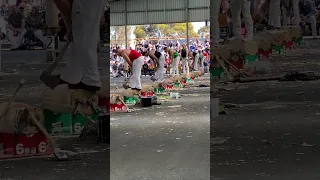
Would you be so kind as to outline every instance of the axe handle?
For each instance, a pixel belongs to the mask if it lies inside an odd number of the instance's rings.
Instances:
[[[25,84],[20,82],[19,86],[18,86],[13,95],[10,99],[8,103],[5,108],[0,117],[0,123],[8,110],[10,106],[15,99],[19,91],[22,87],[22,86]]]
[[[59,54],[55,61],[52,62],[46,70],[46,72],[48,72],[50,74],[55,70],[58,64],[62,59],[69,46],[71,42],[69,41],[67,41],[62,48],[62,49]]]

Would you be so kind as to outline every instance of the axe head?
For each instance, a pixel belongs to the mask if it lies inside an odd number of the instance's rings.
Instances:
[[[46,71],[43,71],[40,77],[40,80],[47,86],[52,89],[53,89],[60,84],[60,75],[52,75]]]
[[[123,84],[123,88],[127,90],[129,88],[129,84],[128,86],[125,82],[125,84]]]

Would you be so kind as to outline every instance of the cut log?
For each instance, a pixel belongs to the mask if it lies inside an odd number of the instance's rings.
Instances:
[[[38,130],[33,124],[30,120],[30,116],[28,115],[27,108],[30,107],[29,105],[22,103],[13,102],[9,107],[4,116],[1,120],[0,127],[0,132],[3,133],[11,133],[11,134],[15,133],[29,135],[34,134],[38,132]],[[33,108],[33,111],[38,121],[42,124],[44,123],[44,116],[42,110],[39,108]],[[7,104],[8,103],[1,103],[0,106],[0,114],[4,111]]]

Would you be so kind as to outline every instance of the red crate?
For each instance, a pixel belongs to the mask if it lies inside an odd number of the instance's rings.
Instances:
[[[125,104],[110,104],[110,112],[123,112],[127,111],[127,106],[126,108]]]
[[[154,96],[154,92],[149,92],[148,91],[147,96],[150,97]]]
[[[25,157],[38,156],[49,155],[53,154],[53,148],[50,146],[48,141],[42,133],[38,133],[31,135],[23,135],[4,133],[0,133],[0,147],[1,145],[0,154],[0,159],[5,159],[18,158]]]

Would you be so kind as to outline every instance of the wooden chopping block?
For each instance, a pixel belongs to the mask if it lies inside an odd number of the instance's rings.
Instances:
[[[142,90],[140,91],[145,92],[153,91],[154,88],[152,83],[147,83],[143,85],[142,86]]]
[[[31,107],[29,105],[22,103],[13,102],[9,107],[4,116],[0,121],[0,132],[3,133],[12,133],[10,134],[16,133],[28,135],[34,134],[38,132],[38,128],[36,128],[33,124],[28,114],[27,107]],[[44,118],[43,111],[39,108],[33,108],[33,111],[38,121],[42,124],[44,123]],[[7,104],[8,103],[1,103],[0,106],[0,113],[3,113]]]
[[[302,34],[301,29],[300,27],[292,27],[291,30],[291,36],[293,36],[295,38],[301,37],[302,36],[301,32]]]
[[[43,108],[58,113],[64,112],[65,113],[70,113],[72,114],[77,105],[77,99],[82,98],[80,99],[88,100],[91,98],[93,102],[92,104],[96,107],[98,107],[98,93],[95,93],[84,90],[78,89],[77,90],[71,89],[68,88],[68,85],[64,84],[57,86],[54,90],[48,89],[43,92],[42,98]],[[86,104],[80,108],[79,111],[80,114],[87,115],[94,113],[95,111],[90,104]]]
[[[257,41],[247,41],[239,40],[235,40],[233,41],[232,41],[228,44],[229,46],[228,50],[229,49],[233,52],[244,52],[246,54],[253,55],[257,54],[258,50],[258,45]],[[225,55],[224,57],[226,57]]]
[[[284,32],[283,31],[284,35],[284,41],[286,42],[294,40],[293,39],[292,32],[291,34],[292,29],[289,27],[283,27],[282,29]]]
[[[284,31],[274,30],[268,32],[270,35],[270,37],[272,41],[272,45],[274,45],[278,46],[283,44],[284,38]]]

